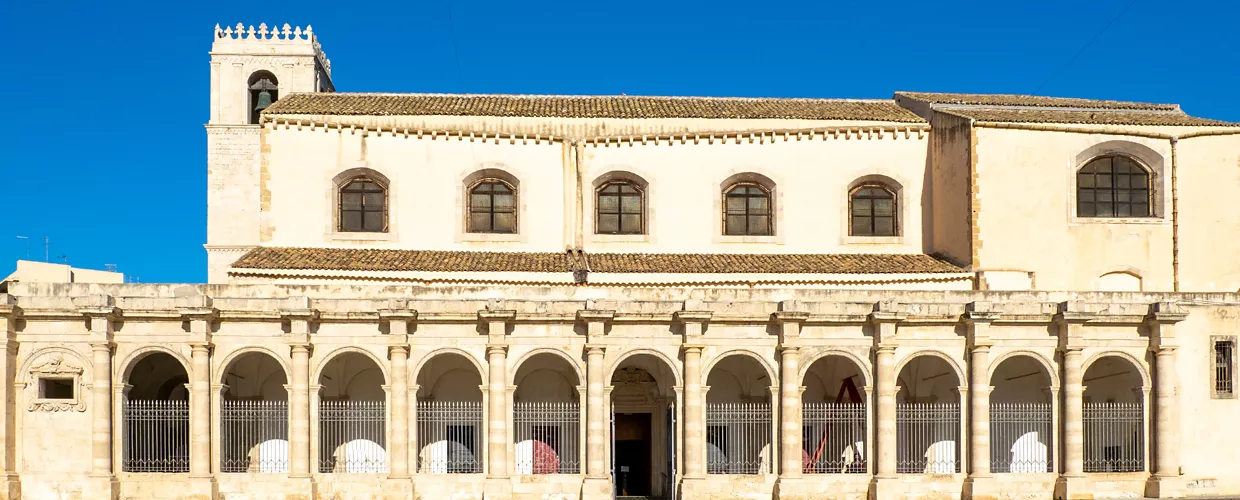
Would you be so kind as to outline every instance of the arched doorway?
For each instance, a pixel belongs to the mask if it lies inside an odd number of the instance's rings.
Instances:
[[[897,472],[917,474],[951,474],[960,472],[960,441],[961,431],[960,378],[954,368],[945,359],[932,355],[919,355],[908,361],[901,370],[897,382],[899,386],[897,397]]]
[[[319,376],[320,389],[318,415],[319,453],[319,473],[382,473],[387,471],[386,430],[386,395],[383,389],[384,373],[371,357],[356,352],[344,352],[332,358],[323,368]]]
[[[1138,367],[1125,357],[1115,355],[1102,357],[1090,364],[1083,377],[1083,472],[1142,472],[1146,469],[1145,459],[1144,390],[1143,379]]]
[[[770,397],[774,383],[767,369],[753,357],[741,354],[733,354],[720,359],[711,369],[707,377],[706,434],[707,474],[766,474],[771,472],[772,452],[772,415]]]
[[[991,388],[989,407],[990,439],[990,472],[995,473],[1040,473],[1053,472],[1053,410],[1050,374],[1042,363],[1029,355],[1015,355],[1003,360],[994,370],[990,382]]]
[[[528,357],[517,369],[515,379],[516,389],[513,395],[513,412],[515,455],[515,469],[517,474],[579,474],[581,467],[581,410],[579,399],[580,378],[577,371],[567,358],[547,351]]]
[[[418,386],[416,416],[417,441],[419,448],[417,469],[420,473],[453,474],[482,473],[483,419],[482,377],[477,366],[462,354],[445,352],[433,356],[420,368],[416,378]]]
[[[652,354],[639,353],[623,358],[613,372],[610,380],[611,388],[612,432],[611,451],[616,496],[670,497],[675,479],[675,394],[676,374],[665,360]]]
[[[805,390],[802,395],[802,460],[804,473],[867,473],[867,419],[865,394],[861,391],[866,384],[862,369],[855,362],[841,355],[826,355],[811,364],[803,379]]]
[[[272,356],[264,352],[247,352],[234,359],[225,367],[222,381],[225,385],[221,403],[221,453],[221,473],[287,473],[289,466],[288,433],[289,420],[288,411],[287,377],[282,365]]]
[[[122,470],[126,472],[155,473],[181,473],[189,471],[189,438],[188,377],[184,365],[170,354],[163,352],[152,352],[135,361],[124,375],[125,390],[122,405],[122,455]]]

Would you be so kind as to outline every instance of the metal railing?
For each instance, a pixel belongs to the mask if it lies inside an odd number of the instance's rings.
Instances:
[[[289,465],[288,438],[288,401],[255,401],[223,400],[221,404],[221,472],[230,473],[258,472],[263,473],[283,473],[288,471]]]
[[[1144,412],[1142,403],[1084,403],[1083,408],[1083,472],[1142,472],[1145,467]]]
[[[1214,345],[1215,355],[1215,386],[1214,390],[1216,394],[1229,395],[1233,393],[1234,389],[1234,380],[1233,353],[1235,345],[1233,341],[1216,341]]]
[[[897,407],[897,473],[932,474],[950,474],[960,472],[959,454],[961,426],[961,412],[959,403],[899,403]]]
[[[126,472],[161,473],[181,473],[189,471],[189,417],[188,400],[123,400],[122,405],[123,435],[122,439],[123,445],[122,470]]]
[[[706,436],[707,452],[707,473],[712,474],[763,474],[770,471],[770,464],[772,429],[772,412],[770,403],[711,403],[706,405],[707,432]]]
[[[847,403],[805,403],[802,408],[803,436],[803,473],[866,473],[866,409],[863,404]]]
[[[483,406],[481,402],[419,401],[416,408],[417,442],[421,448],[418,454],[418,471],[422,473],[444,474],[467,473],[482,473],[481,452],[482,448]]]
[[[990,403],[989,408],[990,434],[990,470],[994,473],[1036,473],[1053,472],[1052,445],[1052,405],[1048,403]]]
[[[384,401],[334,401],[327,400],[319,402],[319,473],[387,473],[386,431],[385,426],[386,414]]]
[[[577,474],[580,470],[580,405],[574,402],[517,402],[513,405],[515,452],[515,465],[517,474]]]

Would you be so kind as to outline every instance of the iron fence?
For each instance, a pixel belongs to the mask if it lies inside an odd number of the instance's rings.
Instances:
[[[257,401],[223,400],[221,404],[221,472],[230,473],[258,472],[265,473],[283,473],[288,471],[289,463],[288,440],[288,401]]]
[[[867,469],[865,460],[866,444],[866,409],[863,404],[847,403],[805,403],[802,408],[803,436],[803,473],[866,473]]]
[[[181,473],[189,471],[189,417],[188,400],[123,400],[122,405],[122,439],[123,445],[122,470],[126,472],[161,473]]]
[[[770,471],[772,427],[772,412],[770,403],[712,403],[706,405],[707,435],[707,473],[712,474],[763,474]]]
[[[580,470],[580,404],[573,402],[516,402],[513,406],[514,415],[515,465],[518,474],[577,474]]]
[[[380,473],[387,472],[386,433],[386,410],[384,401],[336,401],[326,400],[319,403],[319,472],[324,473]]]
[[[1052,405],[1048,403],[991,403],[989,407],[990,435],[990,470],[994,473],[1034,473],[1053,472],[1052,448],[1049,443],[1053,443],[1052,426]]]
[[[1145,469],[1144,420],[1144,411],[1142,403],[1106,403],[1084,403],[1083,408],[1083,436],[1084,442],[1083,457],[1084,472],[1140,472]]]
[[[897,473],[951,474],[960,472],[959,452],[961,427],[961,412],[959,403],[897,403]]]
[[[483,406],[481,402],[421,401],[417,405],[417,442],[421,448],[418,454],[418,472],[435,474],[482,473],[481,452],[482,448]]]

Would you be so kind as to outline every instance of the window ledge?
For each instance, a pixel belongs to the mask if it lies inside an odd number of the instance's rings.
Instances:
[[[398,239],[396,233],[391,231],[387,232],[331,232],[325,233],[325,239],[329,241],[395,241]]]
[[[650,236],[647,234],[593,234],[591,238],[591,242],[606,243],[646,243],[650,242]]]
[[[478,233],[466,232],[461,234],[460,241],[467,242],[517,242],[522,241],[522,237],[520,233]]]
[[[1158,225],[1171,223],[1168,219],[1161,217],[1136,217],[1120,218],[1098,217],[1088,217],[1072,216],[1071,221],[1072,224],[1086,225],[1107,224],[1140,225]]]
[[[904,243],[904,236],[892,236],[888,237],[876,236],[843,236],[840,243],[847,245],[865,245],[869,244],[876,245],[899,245]]]
[[[761,236],[721,235],[718,240],[719,243],[747,243],[770,244],[778,244],[782,243],[782,239],[778,236],[775,235]]]

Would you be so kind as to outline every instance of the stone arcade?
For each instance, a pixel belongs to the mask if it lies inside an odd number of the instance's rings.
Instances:
[[[312,28],[238,26],[214,30],[208,139],[208,280],[206,285],[51,282],[27,272],[0,283],[1,498],[255,498],[596,499],[611,498],[1082,498],[1240,495],[1236,337],[1240,327],[1240,227],[1240,125],[1191,116],[1174,105],[1010,95],[899,93],[891,100],[535,96],[336,93],[330,67]]]

